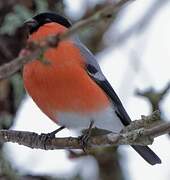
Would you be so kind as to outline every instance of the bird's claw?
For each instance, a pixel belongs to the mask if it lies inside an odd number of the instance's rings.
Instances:
[[[86,132],[82,135],[78,137],[78,139],[83,151],[86,153],[88,145],[89,140],[91,136],[92,129],[94,122],[95,121],[91,121],[90,125]]]
[[[46,134],[45,133],[41,133],[40,136],[40,141],[43,142],[44,147],[45,151],[47,149],[46,146],[48,140],[50,140],[54,139],[56,134],[60,131],[66,127],[62,126],[60,128],[56,129],[56,130]]]

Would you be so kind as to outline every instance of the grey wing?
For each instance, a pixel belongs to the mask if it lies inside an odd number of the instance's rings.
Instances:
[[[115,108],[115,112],[120,119],[122,123],[126,126],[130,124],[131,120],[129,116],[123,106],[119,98],[110,84],[105,77],[101,70],[99,65],[96,60],[94,56],[80,41],[76,40],[75,44],[80,50],[80,51],[85,58],[86,62],[86,68],[87,72],[92,79],[100,86],[111,100],[116,109]]]
[[[80,50],[82,54],[85,58],[86,62],[86,68],[89,75],[103,90],[111,100],[115,108],[115,112],[123,124],[126,126],[130,124],[131,120],[129,116],[123,106],[119,98],[112,87],[103,74],[95,58],[91,52],[79,41],[78,42],[77,40],[76,45]],[[132,147],[149,163],[152,165],[161,163],[161,161],[159,157],[147,146],[143,146],[133,145]]]

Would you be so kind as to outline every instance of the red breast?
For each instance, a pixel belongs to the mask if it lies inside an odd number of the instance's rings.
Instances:
[[[87,113],[99,111],[106,107],[110,105],[108,98],[101,88],[89,77],[85,69],[84,57],[81,54],[79,50],[74,44],[71,40],[66,40],[59,43],[59,45],[55,48],[49,48],[44,54],[44,59],[49,62],[48,64],[35,60],[31,62],[24,66],[23,76],[24,82],[25,87],[30,95],[43,112],[49,116],[52,120],[57,121],[56,116],[57,112],[70,112]],[[58,33],[62,33],[68,29],[63,26],[55,23],[48,23],[39,28],[38,30],[29,37],[29,41],[38,41],[42,39],[47,36]]]

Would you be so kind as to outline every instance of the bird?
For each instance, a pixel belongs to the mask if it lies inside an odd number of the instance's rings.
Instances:
[[[83,45],[76,34],[75,35],[67,39],[60,41],[56,46],[48,48],[43,54],[43,59],[49,63],[44,63],[44,61],[40,61],[39,57],[36,58],[24,65],[23,70],[23,81],[26,90],[33,100],[41,110],[44,113],[54,122],[60,126],[60,130],[64,128],[80,130],[88,128],[90,123],[93,122],[93,125],[97,128],[107,130],[116,133],[120,133],[123,128],[131,123],[131,120],[122,103],[118,96],[104,75],[95,57],[90,50]],[[43,12],[27,20],[24,24],[28,29],[28,42],[40,42],[44,39],[50,36],[65,33],[73,24],[65,17],[54,12]],[[160,164],[161,160],[148,146],[132,145],[133,149],[140,154],[141,157],[151,165]],[[23,50],[20,52],[24,52],[24,48]]]

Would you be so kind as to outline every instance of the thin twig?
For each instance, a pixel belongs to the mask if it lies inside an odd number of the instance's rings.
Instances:
[[[46,43],[42,45],[38,44],[34,44],[34,48],[28,56],[20,57],[18,57],[8,63],[7,63],[0,67],[0,80],[9,77],[19,70],[20,69],[21,69],[24,64],[27,63],[32,60],[39,56],[42,52],[42,50],[44,51],[48,48],[50,47],[57,46],[59,42],[68,38],[82,30],[88,27],[93,24],[93,25],[101,21],[105,21],[112,18],[112,16],[122,8],[122,6],[129,2],[134,1],[132,0],[121,0],[111,5],[110,5],[99,11],[92,16],[86,19],[79,22],[74,25],[66,32],[60,35],[52,36],[54,37],[48,37],[45,41],[47,42]],[[28,47],[30,46],[28,43]]]

